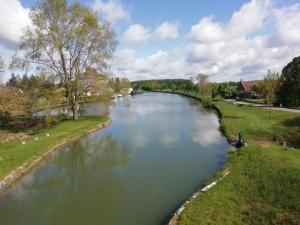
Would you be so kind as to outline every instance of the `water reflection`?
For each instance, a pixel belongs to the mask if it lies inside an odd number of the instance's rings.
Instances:
[[[32,224],[63,224],[79,224],[109,224],[113,220],[113,216],[119,209],[122,204],[123,198],[123,188],[122,184],[114,175],[114,170],[125,166],[129,163],[131,155],[131,149],[126,145],[121,145],[112,136],[100,137],[102,138],[93,137],[68,145],[61,151],[54,154],[51,164],[46,167],[42,166],[34,172],[25,176],[20,183],[14,187],[11,193],[5,196],[0,203],[1,210],[0,215],[1,221],[9,221],[9,224],[28,224],[28,220]],[[38,215],[31,209],[31,205],[40,210]]]
[[[111,103],[106,101],[102,101],[104,102],[89,102],[81,104],[79,109],[79,113],[80,115],[93,116],[101,116],[108,115],[109,113],[109,107]],[[72,116],[72,112],[70,107],[62,106],[64,107],[61,107],[53,108],[50,113],[51,115],[55,116],[61,114],[65,114],[71,117]],[[37,116],[44,116],[46,112],[42,111],[38,111],[40,112],[36,112],[32,115]]]
[[[201,118],[196,118],[195,121],[195,127],[192,131],[191,129],[191,134],[193,141],[198,143],[201,145],[205,145],[205,146],[214,144],[219,142],[220,134],[221,136],[219,129],[218,131],[219,125],[219,124],[218,120],[209,120]]]
[[[226,159],[226,154],[228,145],[225,138],[220,134],[218,119],[215,113],[204,109],[198,101],[173,94],[146,93],[130,98],[123,98],[108,105],[107,111],[113,122],[109,127],[91,134],[79,141],[66,146],[51,157],[39,168],[21,179],[9,193],[0,199],[0,223],[7,225],[80,225],[84,224],[99,225],[158,225],[184,200],[210,177],[223,163]],[[82,115],[99,115],[105,107],[95,102],[83,105]]]
[[[177,133],[167,132],[169,133],[162,133],[162,135],[160,137],[161,142],[167,147],[171,147],[179,143],[179,137]]]
[[[108,102],[88,102],[90,103],[85,103],[81,105],[80,110],[80,115],[96,116],[101,115],[108,115],[109,113],[109,109],[110,103]]]

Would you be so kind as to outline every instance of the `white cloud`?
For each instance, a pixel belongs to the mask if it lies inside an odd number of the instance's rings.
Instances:
[[[271,7],[271,0],[253,0],[248,3],[243,5],[239,11],[233,13],[232,17],[228,24],[222,24],[214,21],[214,16],[206,17],[202,18],[199,23],[193,26],[189,35],[190,38],[195,41],[208,43],[213,42],[218,42],[243,37],[252,32],[259,30],[262,26],[267,17],[269,11]]]
[[[124,41],[128,43],[143,42],[148,40],[150,36],[150,31],[141,25],[139,24],[133,24],[135,25],[131,25],[124,34]]]
[[[239,11],[235,12],[234,13],[228,25],[225,29],[229,36],[234,37],[239,36],[243,36],[255,31],[259,30],[263,25],[265,21],[266,20],[272,6],[272,1],[270,0],[253,0],[248,3],[243,5]]]
[[[291,6],[282,8],[283,9],[276,9],[275,12],[275,18],[276,20],[279,37],[286,45],[291,45],[300,44],[300,4],[296,4]]]
[[[112,24],[114,24],[118,21],[123,20],[128,21],[130,20],[130,16],[128,11],[123,5],[121,1],[122,0],[110,0],[106,1],[100,0],[95,0],[92,7],[95,11],[101,15],[103,14],[104,18],[109,22]]]
[[[198,23],[192,26],[188,34],[189,42],[167,51],[162,49],[146,57],[140,57],[133,49],[126,49],[118,53],[112,66],[117,74],[127,74],[132,80],[143,79],[170,78],[189,78],[199,73],[207,73],[212,81],[217,81],[247,79],[254,79],[261,78],[268,69],[279,70],[294,57],[300,54],[300,3],[276,6],[271,0],[252,0],[242,6],[238,11],[234,12],[227,22],[217,20],[217,16],[207,16],[200,19]],[[7,60],[19,42],[23,27],[30,23],[28,17],[29,9],[23,7],[19,0],[0,0],[0,49]],[[166,21],[151,29],[139,24],[132,24],[122,36],[124,43],[156,42],[168,39],[174,39],[178,38],[179,23]],[[93,9],[104,16],[110,23],[115,23],[121,20],[129,21],[130,17],[128,11],[122,4],[121,0],[94,0]]]
[[[193,40],[201,42],[213,42],[220,41],[224,36],[224,31],[221,24],[215,23],[211,20],[213,20],[213,17],[205,17],[201,19],[198,24],[194,25],[191,29],[191,31],[189,35],[189,37]]]
[[[130,26],[124,34],[123,39],[126,43],[137,43],[151,41],[161,41],[167,39],[175,39],[179,36],[178,33],[179,23],[177,22],[173,23],[169,22],[165,22],[156,27],[154,31],[152,31],[148,28],[146,28],[142,25],[138,24],[134,24]]]
[[[192,26],[188,35],[190,42],[166,51],[160,50],[153,54],[147,57],[138,57],[134,51],[128,49],[121,52],[114,62],[116,73],[124,73],[134,80],[143,79],[174,78],[189,78],[199,73],[205,73],[210,75],[210,81],[224,81],[246,79],[261,79],[268,69],[279,71],[294,57],[300,54],[300,4],[297,4],[281,7],[276,6],[271,0],[252,0],[241,7],[239,11],[234,12],[228,22],[218,22],[215,17],[210,16],[202,18],[199,23]],[[150,40],[155,32],[147,31],[147,36],[146,40]]]
[[[175,23],[165,22],[156,28],[153,34],[155,39],[162,40],[169,38],[174,39],[175,39],[179,36],[178,33],[179,23],[177,22]]]
[[[14,48],[16,47],[19,42],[22,35],[22,28],[23,28],[30,24],[29,13],[29,9],[23,7],[20,2],[19,0],[9,0],[11,1],[4,0],[0,0],[0,6],[1,4],[0,11],[0,44],[9,49]]]

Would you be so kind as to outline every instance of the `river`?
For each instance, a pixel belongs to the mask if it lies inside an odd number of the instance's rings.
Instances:
[[[120,98],[117,102],[113,102],[103,111],[103,104],[97,103],[89,103],[82,106],[85,114],[99,114],[99,112],[108,111],[113,122],[109,127],[91,134],[75,142],[65,145],[59,150],[53,153],[34,170],[21,178],[7,193],[0,198],[0,224],[7,225],[131,225],[165,225],[171,213],[190,195],[205,183],[206,179],[213,175],[224,164],[229,146],[225,138],[219,130],[219,121],[215,112],[202,107],[201,103],[194,99],[172,94],[156,93],[147,93],[129,98]]]

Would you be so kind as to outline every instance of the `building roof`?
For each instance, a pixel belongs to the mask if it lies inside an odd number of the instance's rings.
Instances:
[[[241,80],[240,84],[244,90],[245,91],[251,91],[253,88],[253,86],[256,86],[260,84],[261,82],[261,80],[244,81]]]
[[[97,70],[93,68],[89,67],[87,67],[85,72],[83,74],[83,79],[86,78],[93,80],[93,79],[96,80],[102,80],[107,81],[108,79],[109,78],[105,75],[97,72]]]

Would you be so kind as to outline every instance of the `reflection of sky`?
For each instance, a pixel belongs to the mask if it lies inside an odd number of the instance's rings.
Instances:
[[[163,98],[153,98],[154,93],[147,93],[141,96],[135,96],[131,98],[125,98],[119,99],[117,104],[113,104],[110,108],[110,116],[113,121],[112,127],[118,126],[119,138],[130,142],[135,147],[135,151],[148,146],[158,145],[163,148],[167,148],[171,149],[182,148],[182,150],[189,140],[196,144],[196,146],[202,147],[210,145],[209,150],[214,144],[218,144],[222,136],[219,130],[219,124],[218,119],[215,113],[210,112],[203,108],[201,104],[193,99],[184,98],[180,96],[168,95],[165,94]]]
[[[136,131],[133,129],[130,134],[131,140],[135,147],[142,147],[144,146],[148,143],[149,139],[145,132],[140,132]]]
[[[215,115],[208,115],[204,117],[206,118],[199,117],[195,117],[194,120],[195,126],[191,131],[192,140],[195,142],[199,143],[201,145],[210,145],[216,143],[218,143],[221,136],[219,129],[218,131],[219,126],[219,122],[218,121],[215,117]]]
[[[67,224],[78,225],[84,224],[131,225],[146,225],[161,224],[162,220],[188,196],[200,186],[210,176],[220,167],[226,158],[227,142],[218,129],[219,125],[217,116],[203,108],[200,103],[195,100],[171,94],[146,93],[129,98],[122,98],[110,104],[109,108],[110,116],[113,122],[108,128],[90,134],[80,141],[68,145],[61,150],[56,152],[38,169],[22,178],[4,200],[0,201],[0,212],[1,224],[12,225],[23,224],[40,225]],[[99,112],[100,105],[96,103],[85,104],[86,112],[92,113]],[[14,214],[8,214],[10,209]]]
[[[167,147],[171,147],[175,145],[180,141],[179,137],[177,133],[173,133],[169,132],[170,133],[164,133],[162,132],[160,136],[160,141]]]

